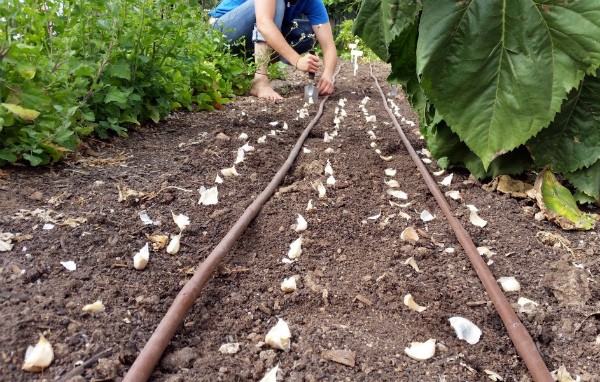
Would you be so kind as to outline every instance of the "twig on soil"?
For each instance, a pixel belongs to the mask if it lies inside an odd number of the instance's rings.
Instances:
[[[66,374],[56,381],[59,382],[65,382],[74,377],[82,374],[84,370],[100,359],[111,354],[113,349],[108,349],[93,356],[89,359]]]

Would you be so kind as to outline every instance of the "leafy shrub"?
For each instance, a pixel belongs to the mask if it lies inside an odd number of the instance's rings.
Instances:
[[[392,64],[391,80],[402,83],[413,106],[420,116],[422,130],[432,153],[443,164],[463,164],[480,179],[503,174],[516,174],[528,169],[538,170],[544,167],[563,174],[580,192],[580,200],[600,200],[600,74],[600,3],[595,1],[531,0],[516,0],[510,3],[481,0],[459,1],[435,1],[365,0],[357,17],[354,30],[380,58]]]
[[[80,137],[93,133],[104,139],[113,134],[126,135],[127,127],[150,120],[156,122],[168,115],[172,110],[180,107],[206,109],[218,108],[236,94],[246,91],[250,85],[249,68],[243,60],[230,54],[220,35],[211,29],[203,12],[195,2],[188,3],[171,0],[81,0],[76,2],[47,0],[43,2],[9,2],[7,7],[0,8],[0,20],[6,25],[0,32],[0,150],[0,164],[24,160],[33,166],[59,160],[65,153],[76,149]]]

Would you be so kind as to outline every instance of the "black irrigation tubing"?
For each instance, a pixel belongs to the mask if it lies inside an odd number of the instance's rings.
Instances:
[[[507,330],[509,336],[535,382],[552,382],[553,379],[538,350],[533,340],[513,310],[497,283],[493,275],[479,253],[472,239],[460,222],[453,214],[448,203],[440,189],[415,151],[388,105],[387,100],[371,67],[370,73],[375,82],[383,102],[384,106],[401,138],[403,143],[417,167],[432,194],[440,207],[478,275]]]
[[[195,302],[203,288],[223,259],[230,251],[249,225],[259,213],[262,207],[273,195],[296,159],[307,137],[322,115],[325,103],[330,96],[326,96],[320,103],[318,112],[305,129],[291,151],[287,159],[268,185],[248,207],[228,232],[205,260],[201,263],[191,279],[187,282],[178,294],[165,315],[123,379],[123,382],[130,382],[147,381],[175,333],[183,322],[186,315]],[[341,64],[334,75],[334,80],[341,68]]]

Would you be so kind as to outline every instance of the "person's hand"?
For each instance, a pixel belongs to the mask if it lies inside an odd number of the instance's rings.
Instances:
[[[321,62],[317,55],[307,54],[300,57],[296,65],[296,69],[305,72],[310,72],[315,73],[319,70],[321,66]]]
[[[318,81],[317,86],[319,93],[320,96],[324,96],[329,95],[333,93],[334,89],[333,79],[329,77],[325,76],[321,76]]]

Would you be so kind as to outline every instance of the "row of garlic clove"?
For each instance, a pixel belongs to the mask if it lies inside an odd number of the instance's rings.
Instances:
[[[180,244],[182,233],[190,223],[189,219],[186,215],[180,214],[177,215],[172,212],[172,218],[180,230],[179,234],[171,236],[171,239],[166,247],[166,252],[172,255],[177,254],[180,249]],[[149,243],[147,242],[142,249],[133,256],[133,264],[135,269],[140,270],[145,269],[149,261]],[[151,239],[156,245],[157,241],[162,242],[155,248],[162,248],[167,239],[165,234],[151,237]]]

